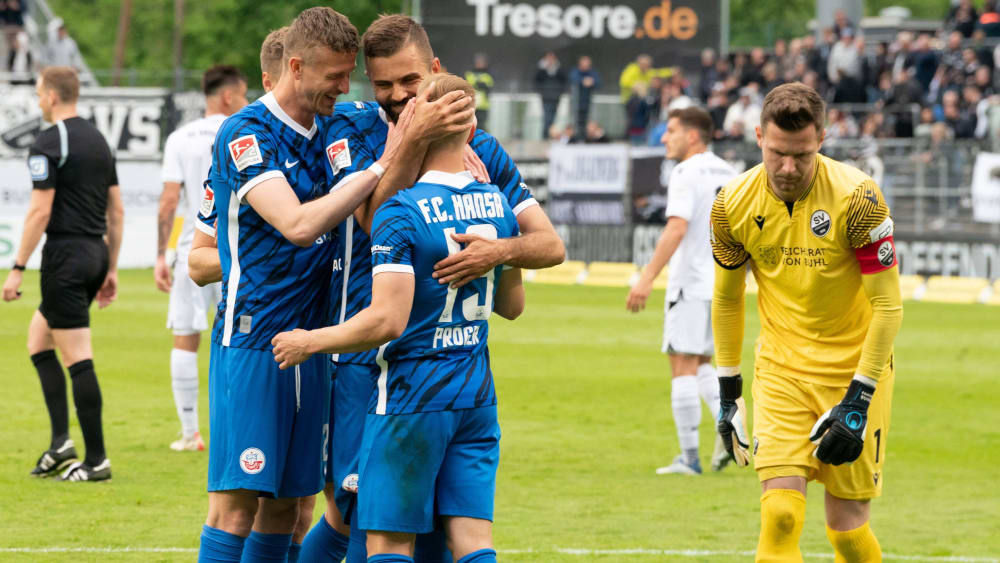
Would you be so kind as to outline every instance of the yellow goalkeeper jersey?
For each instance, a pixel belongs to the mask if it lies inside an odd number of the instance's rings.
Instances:
[[[814,181],[794,205],[780,200],[770,189],[764,166],[760,164],[734,179],[717,196],[711,213],[713,258],[725,269],[741,268],[748,261],[759,288],[758,301],[761,329],[756,348],[756,370],[785,374],[822,384],[842,385],[854,375],[873,311],[862,286],[861,273],[875,273],[895,266],[896,255],[892,239],[893,225],[883,195],[872,179],[857,169],[818,154]]]

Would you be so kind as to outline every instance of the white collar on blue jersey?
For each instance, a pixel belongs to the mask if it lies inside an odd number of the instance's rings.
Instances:
[[[418,183],[429,183],[450,186],[458,189],[462,189],[475,181],[471,173],[467,171],[463,171],[458,173],[450,173],[434,170],[430,170],[423,175],[418,181]]]
[[[379,105],[378,108],[378,114],[383,123],[384,123],[389,126],[389,122],[388,117],[385,111],[381,105]]]
[[[273,92],[269,92],[259,99],[272,114],[299,134],[311,140],[318,129],[314,118],[311,129],[307,130],[289,116],[280,106],[275,98]]]

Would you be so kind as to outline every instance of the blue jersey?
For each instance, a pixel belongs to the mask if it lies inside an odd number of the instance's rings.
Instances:
[[[384,111],[374,101],[337,104],[336,113],[354,124],[354,138],[338,137],[332,129],[327,133],[325,143],[331,165],[329,170],[331,186],[344,181],[353,173],[363,171],[382,155],[388,132],[388,125]],[[338,324],[352,317],[371,303],[371,263],[368,259],[372,240],[351,217],[339,226],[338,249],[334,264],[332,299],[333,323]],[[492,183],[497,186],[516,216],[520,211],[537,203],[525,184],[516,165],[494,137],[482,130],[477,130],[470,144],[485,165]],[[360,353],[341,354],[337,362],[342,363],[375,364],[377,349]],[[333,162],[339,157],[339,165]]]
[[[222,270],[222,295],[213,329],[213,341],[224,346],[269,350],[271,340],[277,333],[297,328],[312,329],[328,325],[330,264],[336,251],[331,233],[325,234],[307,248],[297,247],[262,218],[245,200],[247,192],[270,178],[284,178],[302,203],[328,193],[321,136],[316,125],[307,130],[287,116],[270,93],[227,119],[220,128],[214,145],[209,197],[217,209],[217,241]],[[203,203],[202,216],[211,216]]]
[[[398,193],[377,210],[374,220],[371,253],[373,275],[383,272],[411,272],[416,277],[413,304],[405,332],[381,351],[380,365],[382,370],[370,411],[381,415],[472,408],[496,404],[487,346],[488,322],[503,266],[498,266],[482,277],[456,290],[432,278],[434,263],[460,250],[460,245],[451,238],[452,233],[475,234],[488,239],[513,237],[518,233],[517,221],[510,206],[494,185],[476,183],[469,173],[453,174],[432,171],[427,173],[412,187]]]

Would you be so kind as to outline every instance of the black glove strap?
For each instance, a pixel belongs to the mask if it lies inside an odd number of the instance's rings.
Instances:
[[[720,393],[720,399],[724,401],[734,401],[742,396],[742,378],[740,374],[733,376],[727,376],[719,377]]]
[[[843,400],[843,404],[849,404],[867,410],[872,398],[875,388],[856,379],[853,379]]]

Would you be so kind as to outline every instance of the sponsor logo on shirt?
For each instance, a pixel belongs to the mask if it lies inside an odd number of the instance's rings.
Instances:
[[[263,162],[261,152],[255,135],[251,134],[236,139],[228,144],[230,155],[238,171],[241,171],[254,164],[260,164]]]
[[[373,245],[371,248],[371,254],[382,253],[389,253],[393,251],[393,247],[389,246],[379,245]]]
[[[335,141],[326,147],[326,152],[334,175],[338,174],[341,170],[351,165],[351,159],[348,141],[346,138]]]
[[[245,449],[240,455],[239,460],[240,467],[245,473],[253,475],[260,473],[264,468],[266,462],[266,458],[261,450],[254,447]]]

